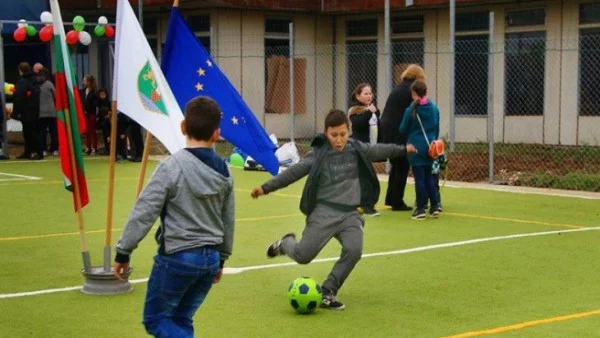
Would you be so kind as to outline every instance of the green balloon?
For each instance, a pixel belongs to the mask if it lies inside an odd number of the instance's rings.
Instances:
[[[37,31],[35,27],[30,25],[28,25],[26,29],[28,37],[29,36],[35,36],[37,33]]]
[[[95,35],[99,37],[104,36],[105,32],[105,27],[102,25],[97,25],[96,27],[95,25],[94,31]]]
[[[73,20],[73,27],[76,31],[80,32],[84,30],[85,26],[85,19],[81,16],[77,15]]]
[[[235,167],[244,167],[244,164],[245,162],[242,156],[241,155],[237,153],[233,153],[230,157],[229,160],[230,164]]]

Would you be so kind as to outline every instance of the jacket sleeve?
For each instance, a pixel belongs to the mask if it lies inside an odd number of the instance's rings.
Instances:
[[[379,161],[383,161],[389,158],[404,157],[406,156],[406,148],[404,145],[388,144],[374,144],[374,145],[357,142],[359,146],[367,156],[368,160],[375,162]]]
[[[288,186],[293,183],[299,180],[305,176],[309,174],[315,160],[313,153],[311,152],[308,156],[303,159],[302,160],[276,176],[262,185],[262,188],[265,194],[270,193]]]
[[[161,162],[158,166],[147,185],[143,190],[135,204],[128,218],[123,232],[116,246],[117,254],[130,255],[135,248],[136,249],[139,243],[147,234],[159,216],[165,204],[170,188],[172,173],[169,173],[166,162]]]
[[[221,261],[227,260],[232,253],[235,225],[235,205],[233,184],[232,184],[227,194],[226,194],[222,209],[222,218],[224,229],[224,234],[223,241],[219,249],[221,256]]]

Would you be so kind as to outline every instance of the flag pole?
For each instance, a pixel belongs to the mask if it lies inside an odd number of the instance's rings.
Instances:
[[[136,198],[139,197],[143,187],[146,172],[147,164],[148,159],[153,137],[151,133],[147,131],[146,136],[144,147],[144,151],[142,156],[142,160],[136,189]],[[173,7],[179,7],[179,0],[174,0]]]
[[[113,99],[111,109],[111,121],[110,140],[109,163],[109,173],[108,190],[107,205],[106,228],[104,255],[104,262],[103,266],[105,272],[111,272],[111,246],[112,236],[113,216],[114,194],[115,169],[116,147],[118,141],[117,128],[117,101]]]
[[[67,132],[70,155],[71,168],[72,172],[76,212],[78,219],[80,237],[82,257],[83,258],[84,270],[87,272],[91,271],[91,261],[88,247],[82,210],[77,168],[75,161],[75,155],[73,141],[73,136],[71,132]],[[71,130],[71,116],[69,109],[65,107],[64,111],[67,130]]]

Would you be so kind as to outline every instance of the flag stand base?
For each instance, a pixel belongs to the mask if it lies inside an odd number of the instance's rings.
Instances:
[[[90,271],[86,271],[83,269],[81,271],[85,278],[84,284],[81,290],[84,294],[93,295],[114,295],[126,293],[133,291],[133,288],[128,279],[132,271],[131,267],[123,276],[127,280],[123,281],[117,280],[112,271],[105,271],[103,266],[98,267],[92,267]]]

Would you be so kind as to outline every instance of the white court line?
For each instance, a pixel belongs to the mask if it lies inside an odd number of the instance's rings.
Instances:
[[[40,180],[43,178],[39,177],[29,176],[23,175],[6,173],[0,172],[0,176],[1,175],[12,177],[15,177],[13,178],[0,178],[0,182],[8,181],[12,181],[31,180]]]
[[[586,228],[527,233],[474,239],[462,241],[445,243],[392,251],[380,252],[367,254],[363,254],[361,258],[366,258],[393,255],[399,255],[445,248],[462,246],[473,244],[510,239],[541,236],[557,234],[600,230],[600,227],[588,227]],[[81,290],[82,286],[69,287],[8,294],[0,294],[0,299],[15,298],[70,291]],[[224,271],[225,274],[238,274],[247,271],[274,268],[297,265],[297,262],[288,262],[284,263],[280,263],[242,267],[238,268],[226,267]],[[329,257],[331,258],[314,259],[312,263],[335,261],[340,257]],[[130,283],[135,284],[148,282],[148,278],[130,280]]]

